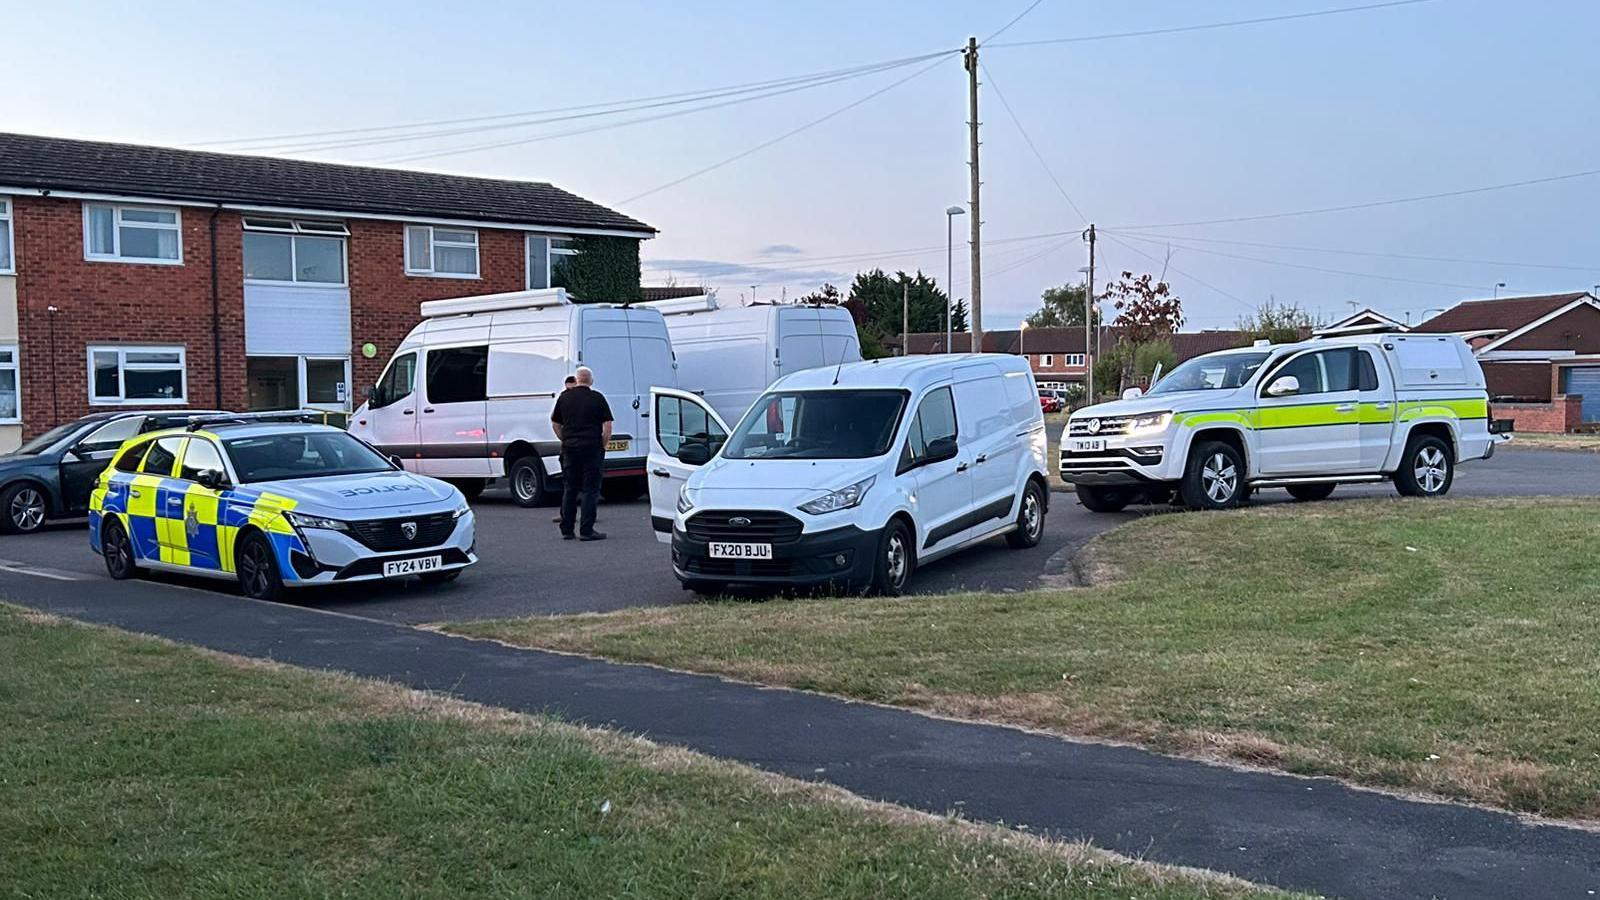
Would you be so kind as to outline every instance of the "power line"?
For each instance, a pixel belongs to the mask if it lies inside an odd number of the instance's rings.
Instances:
[[[1419,261],[1572,271],[1589,273],[1600,272],[1600,265],[1584,266],[1532,263],[1482,259],[1448,257],[1328,248],[1221,239],[1182,235],[1176,236],[1145,233],[1129,237],[1139,237],[1231,245],[1271,249]],[[1115,231],[1118,229],[1102,229],[1102,231]]]
[[[1056,176],[1028,133],[992,74],[986,65],[980,62],[980,67],[987,79],[989,86],[995,93],[1009,117],[1039,164],[1061,195],[1081,220],[1085,221],[1089,218],[1073,199]]]
[[[1105,234],[1108,239],[1130,251],[1155,263],[1163,265],[1167,269],[1193,281],[1210,290],[1239,304],[1246,309],[1253,312],[1256,307],[1238,296],[1209,283],[1175,266],[1171,265],[1170,260],[1162,260],[1137,248],[1113,235]]]
[[[899,64],[909,64],[959,51],[951,49],[837,69],[819,71],[781,78],[635,98],[480,116],[422,121],[400,124],[305,132],[197,142],[188,146],[235,146],[247,144],[263,144],[273,147],[283,142],[302,139],[346,136],[489,122],[615,107],[640,107],[660,101],[676,100],[680,98],[707,99],[739,92],[758,91],[802,82],[869,70],[876,70]],[[630,111],[626,109],[615,109],[606,114]]]
[[[1482,286],[1478,285],[1455,283],[1381,275],[1371,273],[1308,265],[1234,254],[1174,243],[1169,245],[1194,252],[1234,259],[1303,270],[1411,284],[1479,290]],[[1151,238],[1123,233],[1123,237],[1154,243],[1169,243]]]
[[[790,257],[777,261],[766,259],[725,261],[665,267],[675,270],[709,270],[721,268],[756,267],[769,268],[777,271],[796,270],[795,263],[821,264],[894,259],[946,250],[945,244],[918,247],[856,252],[847,254],[807,257]],[[1070,230],[988,239],[985,245],[1011,244],[1078,235],[1079,230]],[[781,266],[772,264],[781,261]]]
[[[1433,0],[1391,0],[1386,2],[1273,16],[1133,31],[1022,41],[1007,42],[988,45],[991,49],[1024,47],[1110,40],[1219,29],[1374,10],[1429,2]]]
[[[1029,14],[1043,2],[1043,0],[1036,0],[1024,9],[999,29],[980,42],[980,46],[986,46],[989,41],[993,40],[1008,30]]]
[[[1553,176],[1450,191],[1352,204],[1275,213],[1181,222],[1125,226],[1113,226],[1122,231],[1199,226],[1258,221],[1349,211],[1461,196],[1556,182],[1600,175],[1600,168]]]
[[[928,65],[918,69],[911,74],[824,115],[733,155],[673,180],[618,202],[619,207],[678,185],[754,154],[762,150],[782,142],[800,133],[834,118],[930,71],[944,61],[942,56]]]

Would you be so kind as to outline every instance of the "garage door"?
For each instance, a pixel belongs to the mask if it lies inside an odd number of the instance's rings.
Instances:
[[[1564,377],[1563,394],[1583,395],[1582,421],[1586,423],[1600,422],[1600,366],[1563,368]]]

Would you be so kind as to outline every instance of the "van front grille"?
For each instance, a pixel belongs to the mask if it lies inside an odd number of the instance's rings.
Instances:
[[[709,510],[697,513],[686,522],[686,534],[693,540],[707,542],[713,541],[726,542],[789,543],[799,539],[803,528],[802,523],[786,513],[772,511]]]

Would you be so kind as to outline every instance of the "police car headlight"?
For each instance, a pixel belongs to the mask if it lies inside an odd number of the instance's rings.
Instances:
[[[452,512],[452,520],[458,520],[470,512],[470,508],[468,504],[464,503]]]
[[[1147,434],[1160,432],[1166,430],[1172,420],[1172,413],[1169,411],[1136,416],[1130,425],[1128,434]]]
[[[284,513],[287,520],[297,528],[314,528],[339,531],[347,531],[349,526],[346,522],[330,518],[289,511]]]
[[[680,488],[677,500],[676,509],[681,514],[688,514],[694,507],[694,503],[688,498],[687,483]]]
[[[859,505],[867,492],[875,481],[875,475],[861,481],[829,493],[800,505],[798,509],[809,514],[816,515],[848,509]]]

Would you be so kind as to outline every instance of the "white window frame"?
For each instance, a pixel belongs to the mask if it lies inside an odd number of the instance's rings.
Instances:
[[[291,259],[291,273],[296,276],[299,270],[294,235],[304,235],[310,237],[339,238],[341,246],[341,267],[340,280],[336,282],[302,281],[295,276],[288,280],[253,278],[245,275],[245,283],[318,288],[335,288],[348,286],[349,249],[348,240],[350,233],[348,227],[339,222],[297,220],[247,216],[242,219],[242,230],[266,233],[286,234],[290,236]],[[241,262],[243,259],[243,243],[241,237]]]
[[[182,227],[182,212],[179,207],[136,204],[124,204],[93,202],[85,202],[82,207],[84,260],[94,262],[111,262],[128,264],[169,265],[182,265],[184,261],[184,249]],[[169,230],[175,232],[177,239],[177,257],[173,259],[138,257],[126,257],[121,255],[122,212],[129,209],[173,213],[175,222],[171,225],[142,222],[130,223],[129,227],[146,228],[152,230]],[[91,236],[90,211],[94,208],[106,208],[112,211],[112,230],[113,252],[109,254],[91,252]]]
[[[1068,367],[1081,367],[1085,365],[1085,354],[1079,353],[1070,353],[1065,355],[1064,365]]]
[[[572,241],[575,236],[558,234],[528,234],[525,239],[525,286],[528,290],[550,288],[554,262],[556,256],[575,257],[579,251],[574,248],[566,247],[558,249],[554,245],[555,241]],[[544,241],[545,257],[543,285],[535,285],[532,278],[534,269],[532,248],[535,241]]]
[[[11,371],[15,374],[16,404],[17,411],[15,417],[0,417],[0,424],[20,424],[22,420],[22,385],[20,373],[20,350],[18,344],[0,344],[0,352],[9,352],[11,356],[10,362],[0,361],[0,371]]]
[[[481,280],[481,236],[478,229],[445,225],[436,225],[420,223],[403,223],[403,262],[405,274],[414,277],[430,277],[463,280]],[[442,243],[446,246],[460,249],[471,248],[474,255],[474,272],[470,274],[447,272],[437,272],[434,268],[434,247]],[[413,229],[427,229],[429,243],[428,247],[429,269],[414,269],[411,264],[411,245]],[[471,232],[474,236],[474,241],[470,244],[447,241],[439,242],[434,233],[439,229],[450,231]]]
[[[182,406],[188,403],[187,365],[186,348],[182,345],[102,344],[92,344],[86,347],[87,389],[91,406],[147,405],[155,406],[162,405]],[[128,371],[165,371],[171,368],[169,364],[127,363],[126,356],[128,351],[141,352],[176,352],[178,356],[178,366],[180,374],[181,396],[174,398],[126,398],[126,379],[124,373]],[[97,352],[116,352],[118,356],[118,397],[98,397],[94,392],[94,357]]]
[[[7,239],[6,243],[9,258],[0,262],[0,274],[10,275],[16,272],[15,262],[16,252],[16,245],[13,224],[13,206],[10,196],[0,195],[0,230],[4,231]]]
[[[1054,354],[1041,354],[1040,359],[1040,368],[1050,368],[1054,366]]]

